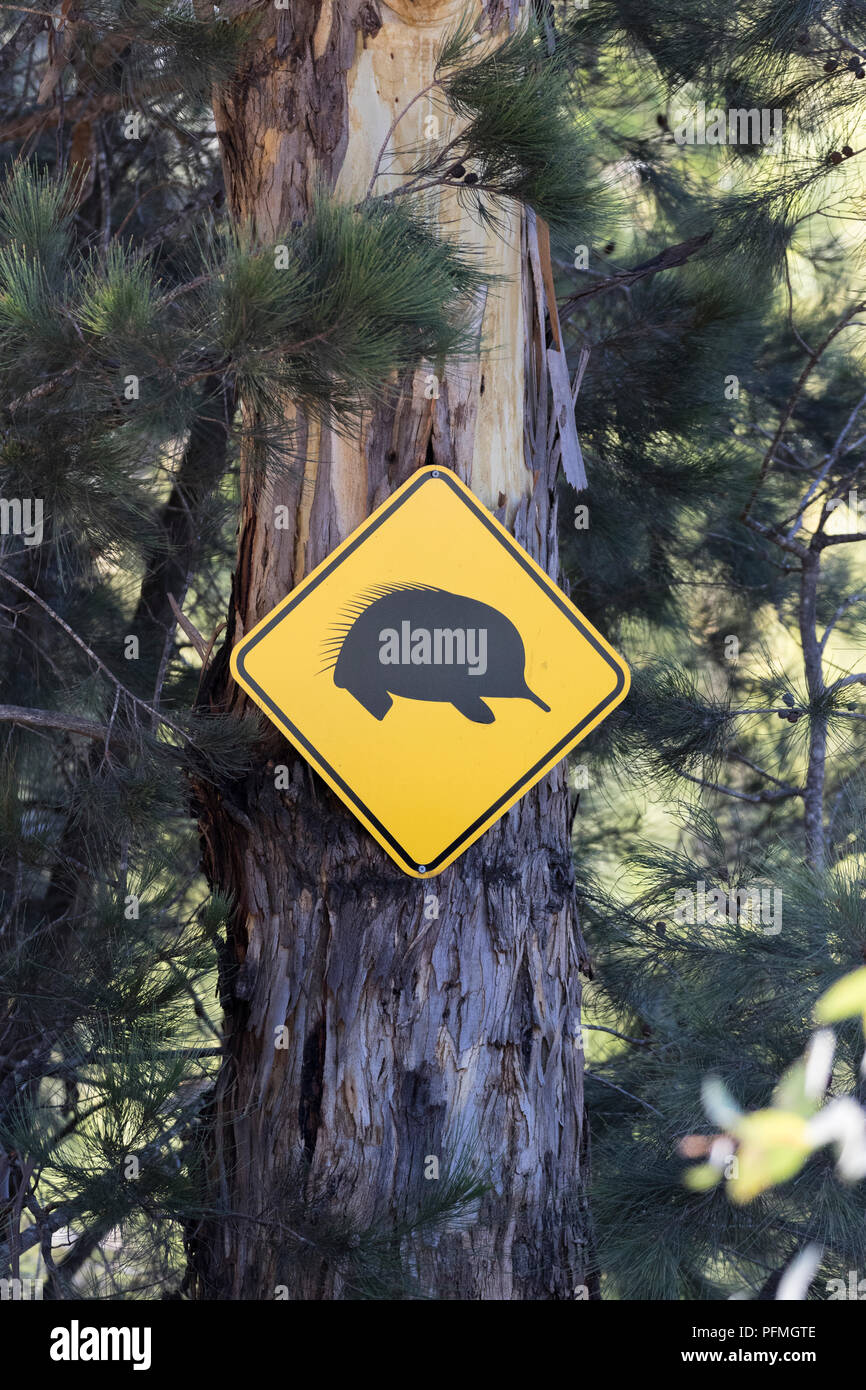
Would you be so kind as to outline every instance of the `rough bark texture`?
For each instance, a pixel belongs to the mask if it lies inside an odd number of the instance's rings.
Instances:
[[[205,866],[213,883],[236,898],[221,978],[229,1054],[215,1093],[209,1167],[212,1196],[232,1215],[203,1223],[190,1235],[190,1292],[199,1298],[270,1299],[282,1284],[292,1298],[357,1297],[358,1246],[333,1235],[338,1222],[362,1233],[431,1199],[424,1159],[436,1156],[443,1182],[455,1157],[468,1151],[491,1186],[459,1229],[446,1224],[402,1239],[399,1255],[420,1291],[439,1298],[570,1299],[586,1270],[578,968],[582,947],[575,910],[570,846],[571,800],[562,764],[438,879],[423,883],[406,878],[275,730],[265,742],[260,770],[222,799],[199,788]],[[555,577],[558,565],[553,469],[557,425],[548,403],[549,322],[534,219],[515,215],[503,240],[484,231],[443,200],[449,233],[482,245],[486,265],[509,276],[482,308],[485,349],[476,361],[443,370],[436,399],[427,399],[422,371],[349,442],[297,422],[301,463],[257,483],[252,459],[245,466],[238,557],[226,645],[211,670],[206,694],[213,708],[243,710],[244,698],[228,676],[228,649],[410,474],[425,461],[452,469],[509,525],[518,540]],[[269,235],[304,212],[314,176],[323,173],[347,199],[362,196],[393,115],[431,80],[435,44],[463,3],[299,3],[289,10],[264,10],[248,65],[216,103],[231,207]],[[397,127],[395,145],[418,143],[430,108],[420,100]],[[295,531],[275,528],[275,507],[289,506]],[[274,763],[290,767],[290,788],[275,790]],[[508,21],[507,6],[496,4],[493,19]]]

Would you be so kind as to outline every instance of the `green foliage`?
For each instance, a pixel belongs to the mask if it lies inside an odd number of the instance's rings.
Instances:
[[[182,83],[188,102],[208,101],[214,83],[227,80],[233,75],[253,29],[245,18],[230,20],[214,16],[199,18],[185,0],[142,0],[142,4],[125,0],[97,0],[84,8],[77,35],[81,53],[81,72],[90,87],[105,92],[120,89],[132,108],[142,98],[149,100],[174,91]],[[122,66],[106,62],[106,44],[115,50],[123,42],[126,46],[126,60]]]
[[[632,695],[578,755],[589,774],[574,830],[594,979],[587,992],[588,1090],[593,1129],[593,1208],[605,1297],[648,1299],[754,1297],[795,1252],[818,1245],[824,1256],[810,1296],[821,1297],[828,1277],[863,1264],[863,1194],[823,1126],[863,1113],[859,1031],[842,1022],[827,1098],[804,1114],[803,1057],[818,997],[843,973],[862,966],[862,866],[866,832],[861,669],[863,562],[856,546],[836,541],[857,519],[833,508],[862,482],[864,370],[859,328],[839,325],[863,294],[856,127],[864,86],[848,65],[866,19],[862,5],[658,5],[602,0],[572,14],[565,32],[583,105],[597,123],[599,153],[629,190],[631,216],[576,274],[560,266],[566,296],[578,295],[566,323],[573,364],[590,349],[576,414],[590,485],[581,497],[561,488],[562,552],[574,599],[630,657]],[[674,129],[701,102],[710,108],[771,107],[783,112],[783,147],[681,145]],[[709,231],[683,265],[629,281],[623,272]],[[703,1108],[709,1077],[731,1094],[729,1115]],[[814,609],[801,573],[804,552],[815,572]],[[732,1152],[746,1177],[719,1183]],[[805,826],[807,804],[822,845]],[[730,1136],[707,1157],[721,1127]],[[574,503],[589,508],[582,527]]]
[[[319,195],[304,223],[270,248],[257,245],[250,231],[228,230],[221,239],[209,267],[215,339],[225,353],[239,388],[263,411],[272,410],[275,390],[311,411],[349,420],[387,389],[390,378],[423,362],[469,353],[475,345],[465,326],[467,305],[487,280],[470,256],[440,237],[420,209],[410,213],[404,206],[370,204],[354,209]]]
[[[687,849],[668,853],[648,845],[634,862],[640,894],[623,902],[588,884],[584,901],[596,969],[594,1017],[618,1019],[617,1027],[639,1042],[591,1063],[588,1083],[594,1127],[595,1174],[594,1213],[600,1236],[602,1266],[619,1297],[664,1298],[722,1296],[737,1288],[758,1286],[791,1248],[813,1239],[824,1247],[826,1273],[857,1267],[863,1258],[862,1197],[854,1186],[840,1192],[831,1180],[832,1158],[810,1142],[793,1146],[788,1130],[778,1148],[778,1160],[800,1174],[795,1190],[759,1194],[757,1158],[767,1140],[756,1118],[741,1133],[738,1112],[792,1108],[790,1092],[817,1002],[839,972],[839,963],[859,959],[862,894],[854,874],[809,879],[777,849],[769,858],[755,843],[734,862],[717,826],[703,818],[691,827]],[[706,1077],[726,1078],[733,1095],[727,1113],[711,1102],[710,1121],[741,1140],[737,1181],[726,1184],[737,1204],[731,1206],[724,1192],[691,1191],[682,1184],[689,1169],[677,1151],[688,1136],[707,1135]],[[729,901],[758,883],[782,894],[781,930],[726,910],[699,923],[677,922],[678,893],[721,890]],[[862,1043],[851,1030],[840,1032],[832,1095],[841,1096],[857,1086]]]
[[[556,230],[565,233],[585,232],[606,205],[598,180],[594,177],[591,135],[580,119],[574,99],[568,45],[550,45],[543,29],[530,16],[502,40],[490,45],[478,44],[471,22],[465,21],[444,41],[438,56],[438,78],[447,102],[462,121],[460,133],[448,147],[448,161],[458,160],[476,181],[467,195],[483,215],[486,200],[514,199],[529,205]]]

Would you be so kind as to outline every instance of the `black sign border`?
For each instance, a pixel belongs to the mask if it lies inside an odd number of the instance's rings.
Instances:
[[[242,640],[235,658],[237,669],[261,702],[275,717],[277,724],[291,731],[292,738],[341,789],[350,806],[356,807],[391,847],[400,861],[414,873],[434,874],[442,862],[461,850],[485,822],[531,786],[541,770],[590,723],[597,718],[615,701],[625,685],[625,673],[571,608],[565,599],[546,577],[542,578],[518,543],[501,531],[488,512],[472,494],[467,495],[447,469],[424,469],[404,491],[386,503],[345,549],[314,571],[308,584],[247,640]],[[423,486],[430,481],[443,481],[520,565],[546,595],[616,673],[616,687],[462,833],[425,866],[413,859],[328,762],[266,693],[246,668],[246,658],[265,637],[398,509]]]

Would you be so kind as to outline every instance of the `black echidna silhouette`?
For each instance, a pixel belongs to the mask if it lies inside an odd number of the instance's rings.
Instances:
[[[549,713],[549,706],[525,684],[525,646],[514,624],[498,610],[478,600],[429,586],[411,584],[374,587],[358,597],[346,610],[344,624],[334,628],[326,647],[327,669],[332,669],[335,686],[348,690],[371,715],[381,721],[391,708],[394,696],[451,704],[471,722],[486,724],[494,722],[496,716],[482,698],[524,698]]]

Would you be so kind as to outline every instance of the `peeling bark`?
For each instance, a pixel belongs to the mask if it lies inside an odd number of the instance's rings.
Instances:
[[[212,883],[235,898],[221,979],[229,1054],[216,1089],[208,1173],[212,1198],[232,1215],[202,1222],[190,1236],[189,1292],[197,1298],[270,1299],[282,1283],[294,1299],[357,1297],[351,1257],[319,1237],[338,1216],[359,1232],[412,1212],[430,1193],[424,1159],[436,1156],[443,1180],[456,1156],[467,1153],[490,1186],[467,1221],[402,1238],[401,1257],[422,1292],[445,1299],[567,1299],[586,1277],[578,963],[583,954],[575,907],[569,832],[573,810],[564,766],[557,767],[452,867],[429,883],[407,879],[275,730],[265,737],[260,770],[220,800],[203,784],[198,791],[205,868]],[[478,310],[484,348],[477,359],[440,370],[438,399],[426,398],[424,371],[406,380],[398,398],[374,411],[351,441],[297,420],[296,463],[261,478],[252,449],[244,464],[238,555],[226,644],[210,671],[204,697],[214,709],[244,710],[245,698],[228,675],[228,650],[416,468],[426,462],[452,469],[474,489],[551,576],[558,572],[554,489],[556,421],[550,407],[550,326],[533,219],[514,213],[502,240],[470,222],[448,195],[441,206],[451,234],[481,247],[485,266],[507,277]],[[235,84],[216,101],[230,206],[267,236],[304,213],[314,178],[323,176],[346,198],[362,197],[394,114],[431,80],[435,44],[463,8],[462,2],[394,0],[391,6],[336,0],[262,12],[259,32]],[[410,146],[422,139],[426,104],[420,100],[399,124],[393,144]],[[276,506],[288,506],[294,529],[275,529]],[[289,789],[275,790],[274,764],[289,766]],[[397,154],[380,189],[400,169]]]

